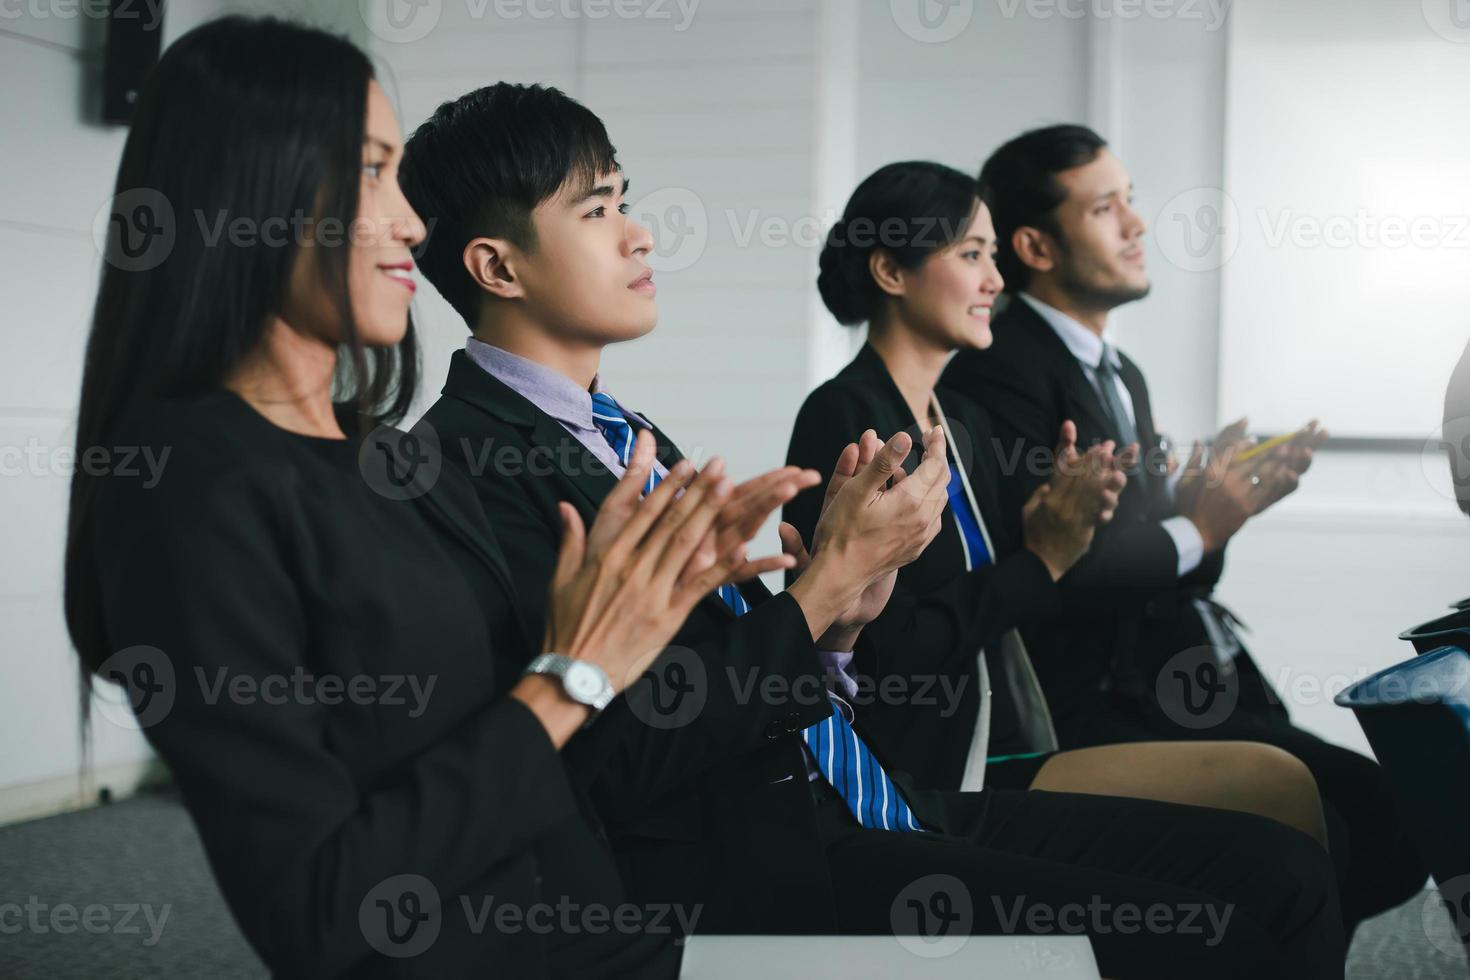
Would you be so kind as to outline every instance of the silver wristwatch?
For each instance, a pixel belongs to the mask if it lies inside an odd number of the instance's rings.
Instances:
[[[544,653],[533,659],[525,670],[525,675],[540,674],[555,676],[560,682],[564,691],[569,698],[592,709],[588,724],[611,702],[615,695],[614,690],[603,670],[593,664],[556,653]]]

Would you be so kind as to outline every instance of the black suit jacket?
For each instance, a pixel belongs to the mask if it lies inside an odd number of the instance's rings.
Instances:
[[[831,714],[816,653],[801,607],[787,593],[773,596],[757,581],[741,587],[753,609],[738,619],[716,596],[701,600],[651,672],[562,753],[576,785],[585,788],[603,821],[630,894],[636,901],[702,904],[701,930],[755,933],[822,933],[835,928],[831,883],[810,791],[800,732]],[[469,469],[495,532],[511,559],[528,619],[541,623],[560,538],[557,502],[572,502],[589,524],[616,480],[606,468],[554,419],[476,365],[463,351],[454,354],[442,396],[423,417],[436,434],[448,463]],[[677,447],[655,426],[660,461],[669,466],[680,458]],[[942,819],[917,791],[907,793],[920,818],[936,825]]]
[[[955,790],[960,784],[980,708],[977,652],[1020,624],[1059,612],[1059,593],[1041,559],[1021,546],[1018,515],[1006,513],[997,497],[990,423],[984,410],[955,390],[941,387],[935,391],[957,444],[953,449],[965,467],[995,551],[993,563],[966,573],[961,534],[950,509],[943,511],[941,532],[916,561],[900,570],[893,600],[865,632],[874,642],[860,647],[853,661],[858,673],[872,677],[878,692],[884,683],[900,683],[908,696],[894,701],[876,696],[867,714],[869,730],[877,744],[925,785]],[[912,472],[922,453],[922,433],[877,351],[865,344],[852,363],[809,395],[796,418],[786,462],[821,471],[823,483],[791,500],[782,513],[810,545],[828,480],[841,449],[870,427],[884,439],[907,430],[916,445],[904,467]],[[992,700],[991,756],[1023,749],[1014,743],[1019,727],[1012,700],[998,696]],[[993,690],[1004,691],[1025,679],[999,677],[1000,658],[987,659]],[[933,680],[948,678],[948,691]]]
[[[148,738],[172,770],[230,908],[256,950],[277,975],[434,977],[483,973],[536,977],[552,970],[579,975],[674,975],[672,956],[650,965],[638,943],[498,930],[491,918],[478,929],[465,910],[572,901],[583,907],[623,902],[614,863],[588,823],[554,746],[536,716],[506,693],[518,680],[520,662],[540,645],[518,616],[510,568],[468,482],[455,471],[389,499],[368,474],[386,463],[375,447],[292,435],[271,425],[231,393],[158,405],[120,422],[117,438],[170,453],[156,487],[125,479],[99,481],[97,509],[85,532],[109,650],[149,647],[160,710],[135,697]],[[296,689],[296,676],[339,679],[335,693],[324,683]],[[402,433],[379,431],[374,442],[395,443]],[[422,698],[411,696],[405,676],[421,683]]]
[[[1190,599],[1208,593],[1223,569],[1223,551],[1207,554],[1199,567],[1182,580],[1177,576],[1178,551],[1161,521],[1173,515],[1146,383],[1137,365],[1124,354],[1120,375],[1131,396],[1141,448],[1146,454],[1139,471],[1129,477],[1113,521],[1099,530],[1089,552],[1061,582],[1066,615],[1023,629],[1064,741],[1069,723],[1094,708],[1107,691],[1143,701],[1152,697],[1153,671],[1175,651],[1205,642],[1204,628]],[[1119,436],[1094,388],[1061,338],[1025,300],[1014,296],[993,324],[994,343],[985,351],[964,351],[953,359],[942,380],[985,406],[994,422],[1004,507],[1016,514],[1035,487],[1049,478],[1051,465],[1029,466],[1027,456],[1050,461],[1063,420],[1077,424],[1079,449]]]

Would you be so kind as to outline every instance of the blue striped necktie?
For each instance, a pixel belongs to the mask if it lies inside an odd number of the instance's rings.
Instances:
[[[803,738],[822,775],[842,797],[860,825],[866,828],[895,831],[920,831],[924,829],[892,780],[846,718],[836,695],[828,691],[834,713],[828,718],[804,730]]]
[[[803,731],[803,738],[822,775],[843,798],[860,825],[869,828],[899,831],[921,831],[922,827],[896,786],[842,712],[837,696],[829,691],[832,715]],[[633,426],[615,400],[604,392],[592,393],[593,422],[626,468],[631,457],[635,434]],[[749,605],[734,584],[719,589],[719,596],[738,617],[749,610]],[[655,471],[650,477],[644,494],[652,491],[661,480]]]

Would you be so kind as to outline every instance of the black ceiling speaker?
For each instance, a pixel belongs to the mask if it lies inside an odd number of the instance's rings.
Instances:
[[[140,90],[147,75],[157,61],[161,50],[163,9],[163,1],[145,2],[139,0],[111,0],[108,21],[103,77],[102,117],[105,122],[126,124],[131,121]]]

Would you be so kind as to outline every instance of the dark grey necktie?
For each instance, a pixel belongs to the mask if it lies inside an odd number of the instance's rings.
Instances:
[[[1137,430],[1120,396],[1118,379],[1119,375],[1112,362],[1112,348],[1105,346],[1103,355],[1096,369],[1096,375],[1101,396],[1106,409],[1112,418],[1119,441],[1119,449],[1138,440]]]

